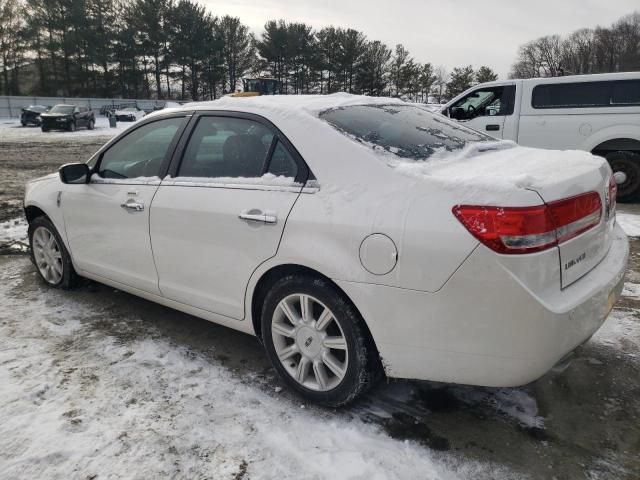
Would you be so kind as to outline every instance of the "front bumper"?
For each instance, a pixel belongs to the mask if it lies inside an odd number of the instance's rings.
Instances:
[[[384,286],[341,281],[336,281],[360,310],[372,334],[388,376],[488,386],[515,386],[529,383],[543,375],[568,353],[589,339],[603,323],[622,290],[629,251],[627,236],[616,225],[610,251],[591,272],[556,295],[553,301],[545,302],[534,295],[496,261],[494,253],[481,246],[472,253],[440,291],[429,293]]]

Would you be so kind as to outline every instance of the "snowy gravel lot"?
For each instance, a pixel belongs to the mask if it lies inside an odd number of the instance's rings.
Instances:
[[[623,298],[596,337],[577,350],[572,363],[523,388],[497,389],[402,381],[385,383],[352,407],[338,411],[315,408],[284,391],[255,339],[89,281],[70,293],[45,288],[25,255],[17,248],[8,255],[0,255],[0,479],[45,478],[108,479],[112,478],[265,479],[279,478],[312,479],[437,479],[474,478],[638,479],[640,467],[640,240],[632,240],[632,256]],[[23,183],[25,179],[53,171],[61,164],[86,158],[117,131],[100,125],[95,131],[41,133],[38,129],[16,127],[16,122],[0,121],[0,243],[24,240],[27,225],[19,218]],[[640,207],[620,205],[619,221],[630,236],[640,236]]]

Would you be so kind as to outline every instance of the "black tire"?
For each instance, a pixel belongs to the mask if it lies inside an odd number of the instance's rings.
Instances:
[[[351,402],[370,388],[382,375],[382,368],[376,348],[366,330],[363,320],[351,302],[333,285],[327,280],[306,275],[291,274],[282,278],[275,283],[266,295],[261,314],[263,343],[270,361],[284,382],[293,390],[310,402],[331,407],[341,407]],[[296,380],[284,367],[277,354],[272,335],[272,324],[275,310],[282,299],[296,294],[310,295],[330,309],[339,325],[346,341],[349,358],[344,376],[340,382],[330,390],[320,391],[307,388]]]
[[[21,125],[24,127],[25,127],[27,126],[27,122],[23,121],[21,121]]]
[[[77,283],[79,278],[73,267],[71,258],[57,230],[48,217],[44,216],[39,216],[30,222],[28,230],[28,234],[30,247],[30,256],[31,260],[43,281],[49,286],[67,290],[73,288]],[[53,283],[47,280],[38,267],[34,254],[34,233],[39,227],[43,227],[53,234],[56,240],[61,255],[62,271],[61,279],[57,282]]]
[[[47,128],[43,126],[41,128],[42,132],[47,133],[45,132],[49,132],[49,128]]]
[[[624,183],[618,186],[617,200],[623,203],[637,201],[640,197],[640,155],[633,152],[623,151],[612,152],[607,154],[606,158],[610,165],[614,173],[620,171],[624,173],[627,177]]]
[[[69,127],[68,125],[68,130],[71,132],[75,132],[77,128],[75,122],[70,122]]]
[[[93,130],[95,127],[95,122],[94,120],[90,120],[87,127],[89,131],[90,130]]]

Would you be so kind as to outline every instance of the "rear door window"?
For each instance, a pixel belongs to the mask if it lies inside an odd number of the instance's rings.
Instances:
[[[266,170],[268,154],[274,139],[274,133],[262,124],[248,119],[231,117],[215,116],[206,116],[199,119],[198,123],[194,129],[184,153],[178,174],[179,177],[221,178],[250,178],[261,177]]]

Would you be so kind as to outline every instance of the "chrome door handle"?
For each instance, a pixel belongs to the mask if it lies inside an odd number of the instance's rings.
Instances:
[[[141,203],[134,201],[130,200],[126,202],[121,204],[120,206],[125,209],[135,211],[143,211],[144,209],[144,204],[140,202]]]
[[[239,215],[240,219],[249,221],[266,223],[269,224],[277,224],[277,215],[270,213],[265,213],[259,210],[254,209],[242,211]]]

